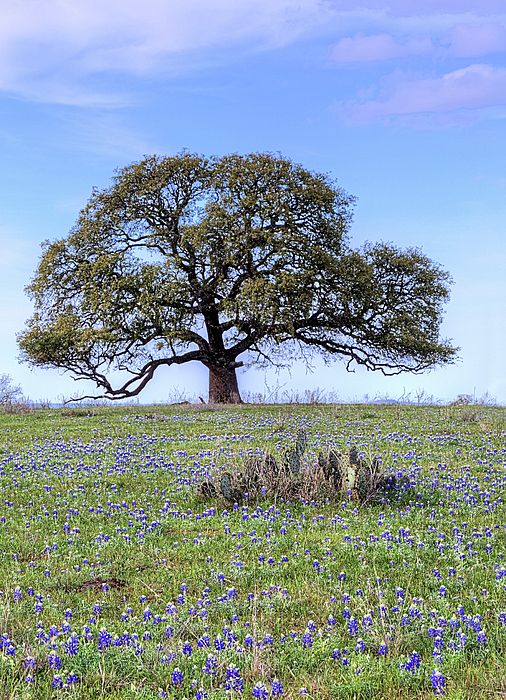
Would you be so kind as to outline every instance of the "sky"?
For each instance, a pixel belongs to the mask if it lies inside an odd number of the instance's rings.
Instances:
[[[185,149],[207,155],[258,152],[280,153],[314,171],[328,173],[357,200],[350,239],[355,246],[380,239],[404,247],[417,247],[449,271],[454,281],[441,333],[460,347],[458,363],[420,375],[403,374],[392,378],[365,371],[347,372],[342,362],[315,362],[311,371],[299,363],[282,372],[249,369],[238,374],[243,396],[301,397],[310,390],[347,400],[430,396],[448,402],[462,393],[506,403],[506,373],[503,365],[506,343],[506,6],[503,0],[390,0],[143,0],[0,0],[0,330],[0,374],[7,373],[31,400],[61,401],[86,388],[58,370],[33,369],[20,361],[16,337],[33,311],[24,289],[36,270],[43,241],[65,237],[94,188],[108,187],[115,170],[149,154],[170,155]],[[207,395],[206,369],[193,363],[182,368],[162,369],[139,398],[145,404]]]

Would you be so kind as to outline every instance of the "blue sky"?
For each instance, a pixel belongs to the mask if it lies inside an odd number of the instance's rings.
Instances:
[[[93,188],[107,186],[115,169],[151,153],[174,154],[183,148],[208,155],[256,151],[279,152],[313,170],[327,172],[358,199],[352,233],[354,243],[382,239],[403,246],[417,246],[451,272],[454,282],[442,332],[461,348],[459,363],[423,375],[386,378],[371,372],[347,373],[339,361],[329,366],[316,362],[312,374],[296,364],[289,374],[249,370],[239,376],[243,393],[279,388],[279,394],[319,387],[348,400],[387,395],[394,398],[423,389],[442,400],[464,393],[488,394],[506,403],[506,375],[502,366],[506,345],[506,8],[503,0],[391,0],[362,0],[359,11],[354,0],[106,0],[19,0],[3,6],[0,30],[0,322],[1,326],[0,373],[9,373],[31,399],[53,399],[74,394],[77,385],[67,376],[19,364],[15,337],[33,310],[24,290],[38,263],[42,240],[65,237]],[[206,371],[191,365],[159,373],[141,397],[141,401],[162,401],[181,394],[206,395]]]

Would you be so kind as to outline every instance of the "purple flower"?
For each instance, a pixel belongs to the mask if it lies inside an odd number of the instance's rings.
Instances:
[[[67,654],[73,656],[77,653],[79,645],[79,640],[77,634],[72,634],[69,638],[65,643],[64,647]]]
[[[49,667],[55,669],[59,669],[62,667],[62,663],[61,659],[56,652],[52,651],[48,656],[48,663]]]
[[[101,628],[98,637],[98,647],[101,652],[111,645],[112,640],[112,636],[105,628]]]
[[[415,651],[413,651],[410,656],[407,662],[401,665],[400,667],[405,670],[409,672],[414,674],[420,668],[421,662],[421,657],[419,653]]]
[[[208,655],[205,664],[202,669],[203,673],[208,675],[215,676],[218,663],[217,658],[212,655]]]
[[[355,651],[359,653],[361,653],[365,651],[366,649],[366,645],[364,641],[360,638],[357,641],[355,648]]]
[[[181,685],[183,681],[183,676],[182,671],[178,668],[176,667],[173,671],[171,676],[172,684],[175,686]]]
[[[435,695],[443,695],[445,691],[444,692],[446,682],[444,677],[442,673],[438,669],[434,669],[431,674],[430,678],[433,690]]]
[[[252,697],[261,700],[267,700],[269,694],[266,688],[263,683],[259,682],[255,684],[255,685],[252,691]]]
[[[388,652],[388,647],[386,643],[384,642],[382,643],[381,643],[377,651],[378,655],[386,656]]]
[[[353,617],[349,619],[348,624],[348,630],[349,634],[351,637],[355,637],[358,633],[358,624],[357,619]]]
[[[225,689],[234,691],[242,694],[244,687],[244,682],[241,677],[239,669],[235,666],[232,665],[226,668],[226,674]]]
[[[182,648],[182,653],[186,656],[188,657],[191,656],[193,650],[190,642],[185,642]]]
[[[279,696],[283,695],[283,688],[281,683],[282,682],[277,679],[272,680],[271,691],[271,695],[272,697]]]
[[[312,647],[313,643],[312,634],[308,631],[306,631],[302,637],[302,642],[303,648],[308,648]]]

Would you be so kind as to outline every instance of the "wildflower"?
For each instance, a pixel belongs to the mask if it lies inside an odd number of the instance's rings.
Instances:
[[[384,643],[381,643],[378,649],[378,655],[386,656],[388,652],[388,648],[387,644],[383,642]]]
[[[362,638],[359,638],[357,641],[355,648],[355,651],[359,653],[364,652],[366,649],[366,645]]]
[[[302,637],[302,642],[303,648],[308,648],[312,647],[313,643],[312,634],[308,631],[307,630]]]
[[[358,633],[358,623],[356,619],[357,618],[352,617],[348,622],[348,631],[350,636],[353,637],[357,635]]]
[[[190,642],[185,642],[182,648],[182,653],[186,656],[188,657],[191,656],[193,650]]]
[[[235,666],[232,665],[226,668],[226,673],[225,690],[232,690],[237,692],[242,693],[244,686],[244,682],[241,677],[239,669]]]
[[[443,695],[446,682],[444,677],[442,673],[438,669],[434,669],[431,674],[430,678],[433,690],[435,695]]]
[[[59,669],[62,667],[62,663],[61,659],[56,652],[52,651],[48,656],[48,664],[50,668]]]
[[[215,676],[218,663],[217,658],[212,655],[208,655],[205,664],[202,669],[203,673],[208,675]]]
[[[271,691],[271,695],[272,697],[279,696],[283,695],[283,688],[281,683],[282,682],[277,679],[272,680]]]
[[[79,644],[79,640],[77,634],[72,634],[69,638],[65,643],[64,647],[67,654],[71,656],[76,655],[78,650]]]
[[[173,671],[171,676],[172,684],[176,686],[181,685],[183,681],[183,676],[182,671],[178,668],[176,667]]]
[[[409,672],[414,674],[420,668],[421,662],[421,657],[419,653],[415,651],[413,651],[410,656],[407,662],[401,665],[400,667],[405,670]]]
[[[105,628],[101,628],[98,637],[98,647],[100,651],[105,650],[111,644],[112,640],[112,636]]]
[[[223,650],[225,647],[225,643],[224,639],[220,636],[219,636],[214,639],[214,646],[216,650]]]
[[[252,691],[252,697],[258,700],[267,700],[269,694],[264,684],[260,682],[257,682],[254,687]]]
[[[61,675],[55,675],[53,679],[52,684],[53,688],[59,689],[63,688],[64,685],[63,680]]]

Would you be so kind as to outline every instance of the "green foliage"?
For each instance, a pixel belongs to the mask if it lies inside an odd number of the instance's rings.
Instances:
[[[94,191],[67,238],[46,244],[38,269],[28,289],[36,310],[18,339],[23,358],[35,366],[63,368],[77,378],[93,380],[107,398],[123,398],[139,394],[160,366],[200,361],[210,370],[210,402],[240,401],[234,371],[245,362],[287,364],[311,351],[388,373],[415,372],[453,360],[455,348],[438,337],[443,305],[448,296],[449,275],[416,249],[400,250],[383,242],[354,251],[347,242],[353,200],[327,176],[311,172],[289,160],[267,153],[208,158],[188,152],[169,157],[150,156],[119,171],[109,189]],[[127,380],[117,389],[109,382],[108,372],[117,369],[130,372]],[[298,469],[296,456],[290,462]]]

